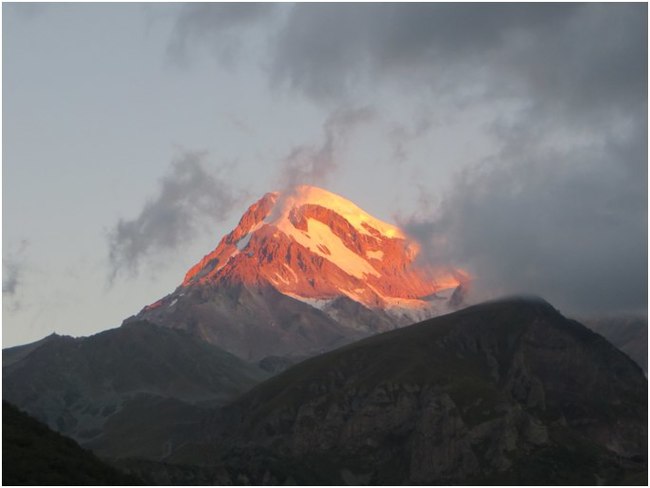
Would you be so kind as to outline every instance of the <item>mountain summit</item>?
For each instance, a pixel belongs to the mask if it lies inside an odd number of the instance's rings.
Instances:
[[[460,272],[426,270],[412,265],[419,246],[407,238],[400,229],[375,218],[344,198],[316,187],[300,186],[289,194],[269,193],[249,208],[236,228],[221,241],[215,250],[206,256],[187,273],[183,285],[210,283],[259,285],[268,283],[282,293],[303,301],[325,300],[346,296],[369,307],[388,308],[397,306],[420,308],[428,304],[420,299],[440,291],[457,287],[465,276]]]
[[[247,210],[234,230],[221,239],[217,247],[187,272],[182,284],[175,292],[144,308],[139,316],[158,323],[193,330],[204,338],[248,359],[272,355],[303,355],[323,351],[361,337],[434,316],[447,311],[453,291],[469,279],[467,274],[457,269],[438,269],[416,264],[419,245],[398,228],[375,218],[345,198],[322,189],[310,186],[300,186],[290,191],[267,193]],[[256,342],[258,334],[253,329],[270,339],[262,349],[235,342]],[[251,325],[236,331],[226,323],[234,320]],[[285,344],[275,348],[277,340]]]

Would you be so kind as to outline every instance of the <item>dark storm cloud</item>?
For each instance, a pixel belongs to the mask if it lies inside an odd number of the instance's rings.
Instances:
[[[634,109],[640,97],[646,97],[647,73],[647,5],[642,3],[615,4],[609,3],[500,3],[303,3],[281,7],[273,4],[190,4],[182,6],[168,50],[184,57],[191,42],[203,42],[220,52],[244,40],[253,26],[271,29],[269,59],[264,61],[272,79],[316,98],[340,100],[346,93],[383,82],[392,82],[404,87],[434,89],[437,96],[452,95],[464,97],[522,97],[538,107],[554,108],[569,116],[601,109]]]
[[[111,281],[121,271],[126,271],[136,274],[143,259],[156,253],[176,249],[181,245],[190,242],[200,231],[206,222],[218,222],[224,220],[239,200],[233,189],[210,170],[204,162],[204,155],[199,153],[189,153],[174,161],[169,173],[160,180],[160,189],[157,196],[147,202],[137,217],[131,220],[120,219],[108,235],[110,274]]]
[[[535,103],[549,103],[557,108],[569,110],[618,106],[632,108],[644,94],[647,76],[643,61],[647,55],[647,6],[642,4],[446,4],[417,3],[413,4],[299,4],[292,9],[285,26],[280,32],[272,65],[274,78],[317,98],[338,97],[363,81],[377,82],[391,80],[404,84],[423,83],[440,92],[461,94],[478,90],[484,96],[527,96]]]
[[[276,7],[270,3],[189,3],[181,6],[174,30],[172,39],[167,48],[168,56],[175,62],[181,64],[186,63],[189,52],[198,42],[208,42],[221,62],[232,63],[240,47],[242,40],[242,31],[271,15]]]
[[[423,243],[425,258],[436,264],[450,264],[466,267],[477,279],[475,284],[477,296],[484,298],[493,295],[524,292],[538,294],[569,311],[644,310],[647,305],[647,125],[643,123],[625,136],[581,148],[564,151],[543,150],[533,145],[522,149],[517,158],[504,154],[503,158],[463,172],[434,217],[407,220],[402,222],[407,231]]]
[[[289,189],[301,184],[323,185],[338,168],[337,156],[342,147],[347,141],[352,131],[357,127],[372,120],[375,115],[373,109],[369,107],[354,108],[338,109],[331,113],[323,124],[323,139],[320,144],[310,145],[303,145],[293,148],[282,163],[280,174],[280,184],[284,189]]]

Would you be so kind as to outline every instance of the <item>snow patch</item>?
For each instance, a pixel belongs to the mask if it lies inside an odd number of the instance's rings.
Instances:
[[[320,310],[323,310],[327,305],[333,301],[333,299],[317,298],[310,298],[304,297],[291,293],[283,292],[285,295],[307,304],[311,306]]]
[[[371,285],[368,286],[376,293],[383,302],[384,306],[382,307],[389,315],[399,319],[405,318],[414,322],[418,322],[440,314],[442,312],[437,305],[427,300],[385,296],[381,292]]]
[[[368,258],[380,260],[383,259],[384,253],[383,251],[379,250],[375,251],[368,251],[367,250],[366,255]]]
[[[362,257],[350,250],[337,235],[335,235],[327,225],[315,219],[309,218],[307,221],[308,235],[295,228],[288,219],[282,220],[276,224],[277,228],[289,236],[294,238],[297,242],[311,251],[328,260],[347,273],[358,278],[364,278],[364,275],[370,274],[379,277],[380,275],[371,264]],[[331,252],[328,254],[324,253],[319,247],[319,245],[324,246]]]
[[[317,187],[303,185],[296,188],[284,198],[280,198],[277,202],[282,202],[283,208],[278,212],[271,212],[268,216],[274,215],[278,218],[269,218],[268,222],[276,225],[280,222],[289,221],[288,216],[292,208],[297,208],[306,204],[315,204],[329,209],[335,212],[345,219],[360,233],[370,236],[374,235],[365,226],[369,226],[385,237],[390,238],[404,238],[402,231],[397,227],[379,220],[369,214],[350,201],[341,196]]]
[[[283,263],[283,267],[288,270],[293,277],[293,280],[297,282],[298,280],[298,278],[294,270],[285,263]]]
[[[290,282],[283,277],[278,273],[276,273],[275,272],[274,277],[278,279],[284,283],[286,284],[290,284]]]
[[[341,293],[343,294],[352,300],[360,303],[365,305],[363,298],[357,293],[364,290],[362,289],[357,289],[354,291],[340,289]]]

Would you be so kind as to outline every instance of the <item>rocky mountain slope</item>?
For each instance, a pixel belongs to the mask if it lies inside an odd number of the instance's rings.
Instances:
[[[543,300],[514,298],[479,305],[365,339],[299,363],[254,387],[267,373],[187,333],[146,323],[134,323],[84,339],[52,336],[38,346],[13,351],[3,371],[3,394],[60,430],[69,433],[120,468],[149,483],[172,484],[552,484],[647,483],[647,378],[634,362],[599,335],[566,318]]]
[[[11,350],[3,370],[3,398],[15,404],[51,427],[103,455],[114,456],[145,456],[158,459],[200,430],[200,417],[210,407],[223,404],[269,376],[266,372],[218,348],[184,332],[156,326],[146,322],[137,322],[84,338],[51,336],[45,341]]]
[[[470,278],[458,269],[426,267],[416,262],[419,246],[396,227],[380,221],[342,197],[315,187],[302,186],[284,193],[269,193],[251,206],[233,231],[223,238],[215,249],[189,270],[182,284],[174,292],[142,310],[137,317],[170,327],[184,329],[247,360],[259,360],[267,356],[297,356],[314,355],[360,338],[447,312],[453,291]]]
[[[2,363],[3,367],[10,365],[22,359],[28,355],[33,351],[44,345],[46,343],[50,341],[56,340],[61,337],[57,333],[53,333],[40,340],[28,344],[2,349]]]
[[[638,366],[599,335],[566,318],[543,300],[512,299],[482,304],[412,326],[381,334],[305,361],[264,382],[214,416],[208,442],[218,453],[213,464],[220,469],[220,479],[231,483],[366,484],[586,484],[647,482],[647,380]]]
[[[72,440],[52,431],[44,424],[26,414],[4,400],[2,410],[3,419],[2,440],[2,482],[4,486],[21,485],[58,485],[62,486],[77,485],[138,485],[142,482],[134,476],[127,476],[101,461],[90,452],[84,450]]]
[[[611,343],[630,356],[647,374],[648,368],[648,324],[647,315],[633,314],[623,314],[619,315],[614,315],[594,317],[588,317],[581,320],[586,326],[608,339]]]

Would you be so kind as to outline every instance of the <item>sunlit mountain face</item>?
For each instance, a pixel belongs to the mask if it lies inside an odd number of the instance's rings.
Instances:
[[[417,243],[409,239],[399,228],[376,219],[345,198],[314,186],[301,186],[289,193],[269,193],[250,207],[234,230],[222,239],[217,248],[189,270],[183,282],[183,286],[211,283],[240,283],[249,285],[270,284],[280,292],[308,303],[313,300],[330,300],[344,295],[371,308],[411,307],[418,308],[427,304],[422,298],[454,289],[469,278],[462,270],[444,270],[413,264],[420,248]]]
[[[249,345],[252,339],[246,334],[220,330],[224,322],[238,318],[268,332],[280,323],[285,327],[276,334],[283,337],[294,334],[305,337],[319,351],[341,343],[342,338],[358,337],[404,325],[448,311],[452,295],[457,302],[459,293],[453,294],[469,281],[469,275],[461,269],[434,267],[418,261],[419,245],[397,227],[375,218],[345,198],[314,186],[300,186],[289,191],[268,193],[247,210],[234,230],[221,239],[217,247],[188,271],[181,285],[175,292],[144,308],[139,316],[156,322],[198,331],[205,338],[222,346],[237,336]],[[330,323],[330,332],[324,337],[315,332],[319,321]],[[290,351],[271,349],[265,353],[286,354]],[[265,356],[263,351],[253,354],[249,352],[243,356]],[[304,317],[317,312],[318,320]],[[299,354],[307,352],[304,347],[296,347]],[[291,310],[284,315],[276,316],[284,309]]]

